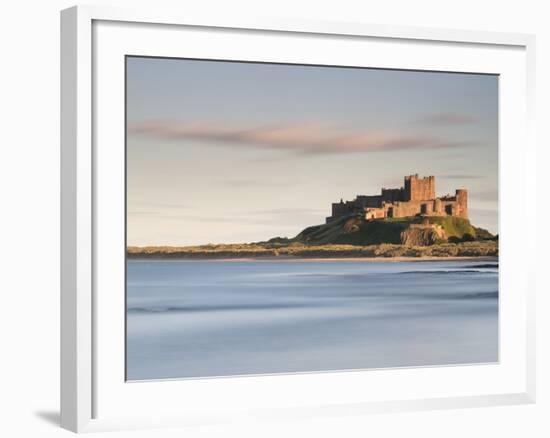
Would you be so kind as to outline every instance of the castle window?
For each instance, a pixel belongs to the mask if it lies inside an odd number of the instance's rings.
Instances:
[[[451,204],[445,206],[445,211],[447,215],[453,215],[453,205]]]
[[[421,214],[427,214],[427,204],[421,204]]]

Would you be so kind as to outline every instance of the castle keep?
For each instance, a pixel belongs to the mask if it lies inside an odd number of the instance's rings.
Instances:
[[[440,197],[435,197],[435,176],[420,178],[416,175],[404,176],[404,185],[400,188],[381,188],[381,195],[358,195],[354,200],[345,202],[342,200],[338,203],[332,203],[332,215],[326,218],[327,223],[346,215],[353,214],[359,214],[364,215],[365,220],[372,220],[376,219],[408,217],[421,215],[426,216],[456,216],[468,219],[467,200],[467,189],[457,189],[454,195],[448,195]]]

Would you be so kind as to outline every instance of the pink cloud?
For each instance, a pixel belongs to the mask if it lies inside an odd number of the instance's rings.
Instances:
[[[157,138],[177,140],[189,139],[221,143],[227,143],[238,146],[259,147],[293,151],[298,153],[315,154],[346,153],[426,148],[447,148],[464,146],[464,143],[450,142],[433,136],[382,131],[351,131],[314,123],[309,123],[243,128],[205,123],[161,122],[142,122],[129,125],[128,130],[129,135],[142,135]]]

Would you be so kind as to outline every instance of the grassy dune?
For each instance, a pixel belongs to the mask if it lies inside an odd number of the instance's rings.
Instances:
[[[334,258],[365,257],[469,257],[498,256],[498,241],[474,241],[473,242],[447,243],[428,246],[408,246],[395,244],[361,245],[338,244],[310,245],[294,242],[289,244],[275,243],[229,244],[177,247],[164,246],[146,247],[128,247],[127,254],[130,259],[152,258],[157,259],[229,258],[268,257]]]

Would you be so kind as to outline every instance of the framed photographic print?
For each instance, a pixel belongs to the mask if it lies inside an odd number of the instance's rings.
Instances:
[[[534,285],[529,256],[533,238],[518,231],[535,216],[534,149],[530,132],[534,40],[532,36],[286,20],[222,19],[77,6],[62,12],[62,427],[77,431],[260,419],[534,402]]]

